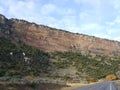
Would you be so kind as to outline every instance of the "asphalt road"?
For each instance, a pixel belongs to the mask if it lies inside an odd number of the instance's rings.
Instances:
[[[105,82],[103,83],[98,83],[96,84],[83,87],[82,87],[76,90],[120,90],[120,88],[118,89],[114,82]]]

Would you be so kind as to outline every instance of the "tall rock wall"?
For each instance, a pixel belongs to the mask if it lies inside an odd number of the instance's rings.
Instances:
[[[9,38],[13,40],[24,42],[26,44],[40,49],[46,51],[50,52],[59,51],[75,51],[83,53],[93,53],[97,54],[112,55],[120,55],[120,42],[104,39],[93,37],[95,36],[91,36],[80,34],[72,33],[62,30],[57,29],[42,25],[36,25],[38,24],[28,22],[23,20],[13,19],[8,19],[6,18],[2,15],[0,15],[0,36],[3,36]]]

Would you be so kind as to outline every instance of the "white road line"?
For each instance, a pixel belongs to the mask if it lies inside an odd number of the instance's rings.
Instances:
[[[110,90],[112,90],[111,81],[110,83]]]

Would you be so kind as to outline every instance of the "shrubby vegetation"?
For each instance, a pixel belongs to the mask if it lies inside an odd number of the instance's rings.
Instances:
[[[18,42],[20,43],[12,42],[11,41],[4,38],[0,38],[0,76],[23,76],[32,75],[34,76],[41,75],[41,73],[46,73],[47,69],[48,71],[49,63],[49,54],[32,47],[28,46],[25,45],[25,44]]]
[[[96,79],[104,78],[108,75],[110,74],[114,74],[119,70],[119,66],[120,62],[119,58],[113,58],[105,56],[99,55],[94,56],[90,55],[83,55],[77,52],[55,52],[57,53],[53,53],[52,56],[53,57],[58,61],[53,64],[57,67],[55,68],[64,68],[69,67],[71,66],[76,67],[77,71],[77,73],[76,74],[80,76],[78,77],[85,77],[81,75],[84,73],[85,73],[85,76],[89,78],[98,78]]]
[[[113,58],[101,55],[94,55],[96,56],[88,55],[82,55],[81,53],[75,52],[61,52],[47,53],[37,49],[30,46],[28,46],[20,42],[16,42],[0,37],[0,77],[7,76],[14,77],[33,76],[42,76],[43,74],[47,74],[47,76],[51,76],[52,72],[54,72],[54,68],[56,70],[63,69],[71,67],[75,67],[77,71],[76,75],[79,77],[84,77],[100,79],[101,78],[105,78],[107,75],[114,74],[118,71],[119,71],[120,58],[118,57]],[[67,75],[63,75],[65,79],[69,79]],[[55,76],[55,77],[59,77],[58,72]],[[83,76],[83,72],[84,74],[86,76]]]

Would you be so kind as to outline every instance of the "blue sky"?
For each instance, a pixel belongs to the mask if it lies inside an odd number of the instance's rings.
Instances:
[[[4,15],[8,18],[15,18],[24,19],[28,21],[38,23],[36,24],[41,24],[49,26],[60,29],[63,29],[72,32],[76,33],[80,33],[109,39],[116,40],[120,41],[120,0],[0,0],[0,13]]]

